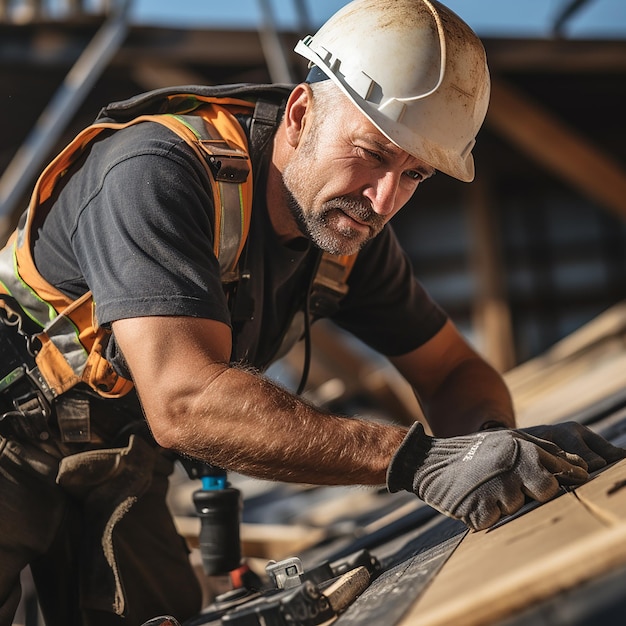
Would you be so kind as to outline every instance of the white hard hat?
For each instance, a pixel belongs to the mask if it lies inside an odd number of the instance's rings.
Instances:
[[[337,84],[350,99],[384,135],[405,151],[452,177],[468,182],[474,179],[474,162],[471,152],[488,107],[490,82],[484,49],[479,39],[466,23],[450,10],[434,0],[354,0],[333,15],[314,36],[307,36],[297,44],[295,51],[306,58]]]

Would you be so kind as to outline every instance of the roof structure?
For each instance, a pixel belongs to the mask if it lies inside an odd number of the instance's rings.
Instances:
[[[583,11],[594,12],[605,0],[552,3],[530,0],[515,7],[532,14],[539,3],[553,7],[538,29],[513,33],[494,28],[494,16],[474,25],[483,37],[493,78],[493,97],[476,149],[477,179],[468,186],[441,175],[428,182],[393,221],[421,280],[488,359],[506,374],[523,424],[576,418],[624,445],[624,344],[626,281],[626,145],[623,117],[626,106],[626,40],[619,26],[625,4],[618,0],[613,29],[591,32],[577,22]],[[374,624],[362,617],[375,606],[391,610],[382,598],[394,584],[404,595],[394,624],[466,623],[453,611],[472,606],[475,624],[594,624],[619,624],[610,615],[624,615],[623,492],[624,468],[618,465],[587,485],[488,533],[465,537],[460,528],[395,495],[312,491],[279,490],[280,508],[271,496],[249,497],[246,545],[252,559],[282,558],[298,552],[307,566],[366,545],[385,563],[385,572],[336,624]],[[0,2],[0,137],[0,223],[5,237],[26,203],[30,187],[45,162],[95,116],[104,104],[155,88],[194,83],[268,82],[287,76],[294,80],[304,75],[303,62],[290,51],[303,33],[295,7],[291,25],[264,20],[261,26],[153,23],[122,14],[75,10],[56,17],[37,9],[42,3],[22,3],[20,21],[16,23],[15,3]],[[393,372],[366,349],[324,324],[315,327],[314,357],[307,394],[320,405],[408,422],[420,414],[414,398]],[[482,581],[480,568],[509,554],[497,580],[452,603],[442,603],[436,585],[422,593],[435,576],[452,588]],[[268,516],[278,523],[291,502],[304,513],[290,516],[289,530],[267,535]],[[297,377],[302,358],[296,351],[281,364],[276,376]],[[473,582],[458,573],[468,562],[477,565]],[[532,586],[533,573],[555,583],[540,590]],[[349,513],[330,514],[328,506],[349,503]],[[533,542],[554,548],[538,556],[529,549]],[[579,621],[564,610],[575,598]],[[448,613],[436,612],[433,604],[445,605]],[[555,578],[558,567],[570,577]],[[460,1],[449,4],[462,14]]]

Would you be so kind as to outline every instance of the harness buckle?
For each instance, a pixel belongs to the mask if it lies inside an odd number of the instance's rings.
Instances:
[[[200,145],[207,155],[207,160],[214,176],[216,181],[223,182],[241,184],[245,183],[248,177],[250,170],[250,166],[248,157],[245,152],[235,148],[230,147],[224,140],[199,140]]]
[[[13,411],[8,411],[0,415],[0,422],[9,418],[7,423],[12,433],[18,436],[34,439],[46,440],[50,438],[49,419],[51,412],[51,407],[41,391],[32,384],[30,389],[24,395],[12,397]],[[24,376],[21,380],[30,380],[30,376]]]
[[[338,257],[325,253],[322,257],[310,291],[310,310],[312,314],[321,317],[329,317],[338,311],[340,301],[348,292],[347,275],[352,266],[344,261],[345,257]]]

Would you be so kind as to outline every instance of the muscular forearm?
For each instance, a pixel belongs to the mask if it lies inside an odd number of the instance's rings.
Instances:
[[[161,445],[205,460],[220,467],[264,479],[321,484],[384,484],[389,461],[407,432],[402,428],[323,413],[257,374],[237,368],[215,365],[207,377],[203,391],[179,396],[175,415],[165,408],[173,403],[154,402],[154,395],[142,400],[156,439]],[[172,398],[171,389],[167,397]]]

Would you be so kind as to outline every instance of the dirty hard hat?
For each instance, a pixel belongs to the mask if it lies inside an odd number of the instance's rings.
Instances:
[[[380,131],[399,147],[437,169],[460,180],[468,182],[474,179],[474,162],[471,152],[488,107],[490,84],[489,72],[482,43],[468,25],[449,9],[434,0],[354,0],[333,15],[315,35],[306,37],[297,44],[295,50],[334,82]]]

